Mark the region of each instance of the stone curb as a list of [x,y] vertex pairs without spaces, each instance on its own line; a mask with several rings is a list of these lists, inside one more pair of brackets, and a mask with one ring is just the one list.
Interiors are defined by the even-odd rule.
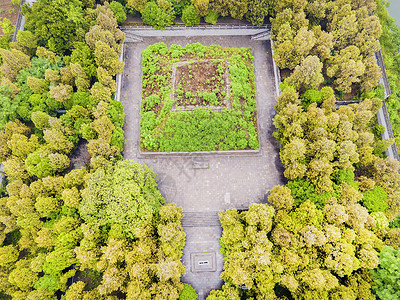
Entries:
[[174,157],[205,157],[213,155],[224,156],[256,156],[261,154],[261,150],[229,150],[225,151],[207,151],[185,152],[151,152],[139,151],[138,158],[165,157],[169,157],[167,158]]

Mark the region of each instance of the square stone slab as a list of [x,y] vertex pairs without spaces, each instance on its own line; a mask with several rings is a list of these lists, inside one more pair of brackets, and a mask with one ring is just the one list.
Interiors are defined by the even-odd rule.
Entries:
[[216,256],[215,252],[206,253],[200,252],[195,252],[190,254],[191,262],[191,272],[215,272],[216,270]]

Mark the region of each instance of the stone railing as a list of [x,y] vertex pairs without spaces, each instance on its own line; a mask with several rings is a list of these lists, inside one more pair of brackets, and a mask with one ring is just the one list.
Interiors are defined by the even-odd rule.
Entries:
[[392,93],[390,87],[390,85],[388,79],[384,62],[381,50],[377,52],[376,51],[375,56],[377,61],[377,65],[381,68],[383,85],[384,85],[385,97],[385,99],[389,97]]
[[[116,75],[116,85],[117,89],[114,96],[114,100],[116,100],[120,102],[120,99],[122,82],[123,70],[122,72]],[[121,60],[124,64],[125,46],[123,42],[122,47],[122,48],[120,56],[120,62]],[[125,66],[124,67],[125,69]]]
[[11,36],[11,41],[14,42],[16,41],[16,37],[19,30],[23,30],[23,20],[24,18],[21,13],[21,6],[24,4],[25,0],[21,0],[19,8],[17,21],[15,27],[14,33]]
[[[394,135],[391,125],[391,123],[387,108],[386,103],[384,102],[381,109],[383,114],[386,125],[386,127],[383,123],[382,125],[384,125],[387,131],[389,138],[393,139],[395,138]],[[400,160],[400,159],[396,143],[394,142],[391,146],[391,151],[388,151],[389,153],[392,152],[393,154],[393,159]]]
[[281,81],[280,70],[278,66],[277,66],[275,62],[274,55],[273,41],[271,38],[271,46],[272,56],[273,66],[275,81],[275,87],[277,96],[278,98],[281,94],[280,85]]
[[[262,26],[244,25],[199,25],[191,26],[181,25],[177,25],[169,26],[165,27],[165,30],[207,30],[240,29],[245,29],[268,30],[272,29],[270,24],[267,24]],[[121,31],[138,30],[154,30],[154,27],[149,25],[134,25],[130,26],[124,26],[120,27]],[[162,30],[159,31],[162,32]]]

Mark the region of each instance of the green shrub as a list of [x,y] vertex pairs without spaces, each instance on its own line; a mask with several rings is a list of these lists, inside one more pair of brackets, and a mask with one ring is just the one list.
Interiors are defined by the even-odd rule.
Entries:
[[159,95],[151,95],[147,97],[146,97],[143,102],[142,105],[145,105],[147,111],[151,110],[152,109],[157,105],[160,103],[161,99]]
[[380,157],[386,157],[385,153],[387,150],[387,141],[383,140],[375,140],[373,154]]
[[194,5],[190,5],[183,9],[182,16],[182,21],[183,21],[185,25],[189,26],[198,25],[200,24],[200,17],[195,8]]
[[215,93],[211,92],[211,93],[204,92],[203,94],[202,92],[202,98],[206,101],[208,101],[210,105],[218,105],[218,99]]
[[121,102],[114,100],[112,100],[109,104],[109,109],[107,110],[107,114],[113,124],[117,127],[121,127],[124,125],[124,121],[125,115],[123,112],[123,106]]
[[196,292],[196,290],[189,285],[185,283],[184,282],[184,287],[181,292],[179,296],[179,300],[196,300],[198,299],[198,295]]
[[389,223],[389,228],[400,228],[400,217],[395,218],[392,222]]
[[155,112],[151,111],[149,111],[144,113],[143,113],[141,117],[141,123],[140,121],[141,129],[142,133],[146,131],[152,131],[156,123],[156,116]]
[[217,22],[217,20],[219,16],[220,15],[212,10],[209,10],[209,12],[204,18],[205,22],[215,25]]
[[300,178],[301,179],[292,180],[288,182],[287,187],[290,188],[292,196],[297,206],[304,202],[308,199],[314,194],[315,194],[315,188],[313,184],[308,181],[304,179]]
[[372,287],[373,290],[380,299],[391,300],[400,299],[400,249],[395,250],[392,246],[383,246],[382,250],[379,254],[379,261],[380,263],[377,269],[372,271],[372,277],[377,285]]

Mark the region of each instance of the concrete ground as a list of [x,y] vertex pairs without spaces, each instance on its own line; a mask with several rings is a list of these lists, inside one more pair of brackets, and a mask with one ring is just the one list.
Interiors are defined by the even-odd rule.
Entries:
[[[268,191],[274,186],[284,183],[283,170],[279,157],[279,145],[271,135],[274,130],[272,119],[275,114],[276,97],[270,41],[252,41],[250,37],[242,36],[221,37],[219,36],[187,37],[168,37],[146,38],[140,43],[127,43],[125,53],[125,68],[122,81],[121,100],[126,115],[124,128],[126,141],[123,154],[125,159],[132,159],[151,167],[159,176],[159,188],[168,203],[173,202],[182,207],[185,214],[182,224],[186,233],[186,245],[183,252],[183,262],[188,270],[181,280],[193,286],[199,294],[199,299],[204,299],[212,289],[219,289],[224,282],[219,278],[223,267],[223,257],[220,251],[219,240],[222,232],[216,212],[230,208],[245,209],[252,203],[265,203]],[[139,143],[140,136],[139,132],[142,70],[141,65],[141,51],[154,42],[164,42],[168,45],[199,42],[205,45],[217,44],[227,47],[251,47],[255,59],[254,64],[255,68],[260,148],[259,153],[220,155],[211,154],[183,156],[177,155],[149,157],[140,152]],[[211,254],[215,259],[214,271],[203,271],[195,267],[193,258],[200,253]],[[198,166],[208,166],[208,168],[198,168]]]

